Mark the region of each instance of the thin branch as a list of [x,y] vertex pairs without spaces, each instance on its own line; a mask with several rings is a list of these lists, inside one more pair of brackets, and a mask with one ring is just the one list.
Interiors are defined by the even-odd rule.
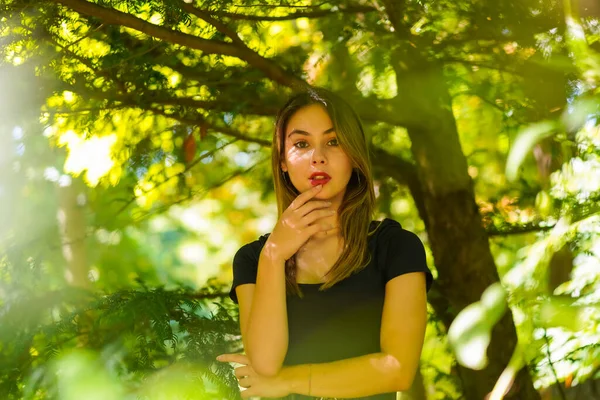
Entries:
[[255,15],[243,14],[225,11],[211,10],[202,10],[205,12],[217,17],[225,17],[234,20],[259,21],[280,21],[293,20],[301,18],[306,18],[310,19],[326,17],[343,13],[347,14],[366,13],[377,11],[375,8],[367,6],[351,6],[346,8],[340,8],[336,11],[328,9],[329,10],[321,10],[309,12],[295,12],[282,16]]
[[[44,39],[48,43],[58,47],[62,50],[61,51],[69,55],[69,57],[74,59],[78,61],[89,69],[93,72],[106,77],[108,76],[101,71],[96,69],[92,63],[92,61],[75,53],[75,52],[67,48],[72,45],[64,46],[59,43],[50,36],[45,36]],[[58,57],[57,54],[54,58]]]
[[417,179],[417,174],[416,167],[413,163],[398,156],[390,153],[381,148],[377,148],[373,146],[371,152],[373,155],[373,164],[374,168],[380,169],[400,184],[408,185],[411,182]]
[[94,33],[104,26],[101,24],[99,25],[93,29],[92,29],[84,35],[76,40],[67,44],[64,48],[68,48],[75,45],[76,44],[89,37]]
[[232,4],[232,7],[241,8],[252,8],[256,7],[269,8],[306,8],[304,9],[318,8],[323,5],[327,4],[329,3],[325,1],[317,4],[305,5],[300,5],[278,4],[261,3],[247,4]]
[[[253,138],[242,134],[237,131],[227,127],[218,126],[210,125],[209,123],[209,128],[220,132],[229,136],[231,136],[239,140],[245,141],[249,143],[256,143],[262,146],[266,147],[271,146],[271,142],[263,139]],[[181,122],[185,124],[193,126],[197,126],[207,124],[207,122],[204,117],[198,114],[198,119],[193,119],[180,116],[176,114],[171,114],[159,109],[151,108],[147,110],[156,114],[164,116]]]
[[101,112],[102,111],[116,109],[121,109],[126,108],[131,106],[124,104],[119,104],[117,105],[110,105],[99,107],[93,107],[83,108],[71,110],[63,110],[65,109],[53,110],[51,109],[45,112],[51,115],[69,115],[85,113]]
[[[203,154],[191,162],[185,167],[184,171],[177,173],[169,177],[166,177],[164,181],[159,182],[153,186],[150,190],[142,190],[142,194],[145,195],[157,189],[172,179],[182,176],[193,167],[203,160],[214,155],[218,151],[231,144],[235,143],[239,139],[235,139],[209,152]],[[140,197],[138,196],[133,196],[115,213],[115,217],[119,215],[124,211]]]
[[192,5],[182,1],[180,5],[181,5],[182,9],[195,16],[214,26],[217,30],[225,35],[230,38],[233,42],[242,47],[247,47],[243,41],[241,40],[236,31],[230,28],[225,24],[215,18],[205,11],[195,7]]
[[254,67],[262,71],[267,77],[284,86],[301,89],[309,86],[306,82],[287,71],[271,60],[263,57],[246,47],[241,47],[235,44],[201,38],[193,35],[187,34],[152,24],[144,20],[118,10],[104,7],[82,0],[50,0],[56,3],[61,4],[85,15],[97,17],[106,23],[120,25],[139,31],[153,37],[175,44],[202,51],[206,54],[218,54],[235,57],[245,61]]
[[489,237],[499,236],[503,236],[516,235],[536,232],[547,231],[553,229],[554,225],[542,226],[538,224],[530,223],[522,225],[508,225],[508,227],[504,227],[500,228],[494,225],[486,228],[486,231]]
[[[151,103],[162,105],[174,105],[193,108],[196,109],[200,108],[206,110],[212,110],[222,112],[229,112],[236,107],[240,107],[240,102],[238,99],[237,104],[231,104],[225,101],[213,100],[197,100],[192,98],[162,97],[148,100]],[[248,104],[247,108],[245,107],[237,113],[241,114],[265,116],[275,116],[278,111],[274,108],[266,105],[258,107],[253,104]],[[131,102],[131,106],[136,106],[135,103]],[[127,102],[124,98],[123,101]]]
[[382,176],[390,177],[400,184],[405,185],[409,188],[420,217],[426,224],[428,220],[427,215],[427,210],[425,205],[424,196],[419,177],[418,176],[416,167],[413,163],[398,156],[389,153],[383,149],[373,147],[371,151],[373,155],[373,169]]
[[[143,195],[155,190],[172,179],[182,176],[203,160],[213,155],[218,151],[240,140],[241,140],[251,143],[257,143],[265,147],[271,146],[271,143],[265,140],[253,138],[244,135],[237,131],[230,128],[222,127],[208,124],[203,118],[201,121],[189,120],[168,114],[161,110],[151,110],[155,113],[184,122],[191,121],[186,123],[196,122],[195,124],[207,124],[211,130],[217,131],[227,135],[233,137],[234,139],[217,148],[203,154],[186,165],[185,169],[183,171],[166,178],[165,180],[160,182],[147,191],[143,191]],[[134,196],[126,202],[116,213],[116,216],[120,214],[136,201],[139,196]]]
[[[478,98],[485,103],[490,106],[499,111],[504,115],[505,115],[508,110],[502,107],[495,102],[487,98],[481,94],[474,91],[464,91],[452,95],[453,99],[457,97],[464,96],[473,96]],[[520,124],[527,124],[528,122],[521,119],[514,115],[510,117],[512,119]]]
[[163,206],[154,208],[150,211],[134,220],[134,225],[153,215],[164,212],[167,209],[174,205],[183,203],[196,197],[200,196],[200,198],[206,195],[211,191],[219,188],[228,182],[232,179],[250,172],[259,165],[266,161],[270,160],[270,155],[259,160],[253,165],[245,169],[241,169],[233,172],[222,180],[211,186],[195,192],[192,192],[187,196]]
[[544,338],[546,345],[546,353],[551,370],[555,379],[555,383],[559,390],[560,395],[562,399],[562,400],[566,400],[566,395],[562,386],[560,382],[555,368],[553,363],[551,359],[550,346],[550,342],[547,333],[546,329],[544,329]]

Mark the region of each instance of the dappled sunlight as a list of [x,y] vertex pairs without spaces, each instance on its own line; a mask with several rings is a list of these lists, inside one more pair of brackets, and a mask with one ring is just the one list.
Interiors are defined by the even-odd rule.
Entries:
[[60,136],[58,143],[61,146],[66,146],[68,150],[68,156],[65,162],[64,168],[65,172],[78,175],[85,171],[85,180],[91,186],[95,186],[99,183],[100,179],[107,175],[114,166],[114,162],[111,151],[118,137],[114,134],[101,137],[95,136],[89,138],[85,138],[70,130]]
[[391,99],[397,96],[398,92],[396,80],[396,74],[391,66],[386,69],[383,74],[377,73],[373,66],[366,66],[360,73],[357,85],[358,88],[364,96],[376,95],[380,98],[387,99]]
[[[492,382],[498,381],[491,400],[500,400],[507,389],[568,388],[597,379],[600,344],[600,129],[598,115],[600,76],[600,16],[593,0],[554,2],[538,9],[488,2],[484,9],[472,2],[405,2],[399,10],[373,2],[334,3],[303,0],[283,4],[273,0],[247,1],[41,1],[7,0],[0,9],[0,336],[5,372],[0,376],[1,398],[115,399],[234,398],[239,389],[229,367],[212,364],[213,352],[240,351],[239,314],[228,297],[235,251],[273,230],[278,214],[270,154],[275,115],[289,95],[310,84],[335,90],[356,109],[369,140],[377,205],[373,219],[393,218],[424,239],[427,260],[436,278],[429,296],[429,316],[419,378],[428,398],[483,398]],[[308,255],[296,264],[303,280],[321,280],[325,259],[308,241],[299,250]],[[308,163],[315,153],[290,149],[289,163]],[[398,368],[397,359],[381,357],[374,366],[380,370]],[[514,380],[523,364],[529,368],[531,380]],[[495,327],[507,337],[490,339]],[[359,333],[365,320],[353,318]]]
[[[227,239],[235,236],[235,225],[228,219],[235,216],[235,210],[229,211],[223,209],[223,202],[216,199],[211,198],[193,203],[186,207],[171,207],[169,215],[183,225],[189,232],[194,234],[195,238],[184,241],[177,250],[180,259],[188,267],[180,273],[199,287],[205,285],[210,278],[216,278],[225,281],[229,280],[231,256],[243,243]],[[269,232],[272,228],[272,219],[264,217],[258,220],[245,220],[244,225],[247,232]],[[232,185],[237,187],[239,196],[235,196],[232,200],[238,201],[248,189],[236,185]],[[239,204],[240,209],[254,206],[258,203]],[[250,192],[248,196],[255,197]]]
[[371,365],[376,369],[384,373],[384,371],[394,370],[399,371],[402,366],[399,360],[394,356],[390,354],[382,354],[382,357],[372,357],[370,361]]

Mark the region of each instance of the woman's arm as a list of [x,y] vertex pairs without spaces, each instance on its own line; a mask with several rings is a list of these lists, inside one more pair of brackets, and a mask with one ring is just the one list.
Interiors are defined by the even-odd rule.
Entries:
[[309,370],[310,372],[310,395],[320,397],[357,397],[389,392],[409,390],[418,367],[425,332],[427,317],[427,305],[424,273],[416,272],[404,274],[390,280],[386,285],[386,290],[381,329],[381,352],[327,363],[291,366],[283,368],[279,376],[288,386],[290,393],[309,395]]
[[255,371],[264,376],[276,376],[280,370],[288,348],[288,333],[284,261],[272,256],[264,247],[259,258],[256,284],[239,285],[236,289],[240,312],[240,327],[245,351]]
[[[351,398],[391,392],[404,391],[410,387],[403,384],[405,380],[400,378],[401,371],[399,361],[392,356],[384,353],[374,353],[358,357],[346,359],[328,363],[316,364],[305,364],[285,367],[280,371],[280,376],[287,384],[288,392],[319,397],[330,397]],[[309,371],[310,373],[310,389],[309,386]]]

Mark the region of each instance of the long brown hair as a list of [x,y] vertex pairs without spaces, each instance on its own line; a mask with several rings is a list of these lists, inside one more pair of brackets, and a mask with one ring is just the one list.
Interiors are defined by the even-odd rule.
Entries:
[[[372,171],[367,140],[359,116],[341,97],[323,88],[311,88],[306,91],[293,95],[278,113],[272,144],[272,167],[278,211],[278,220],[296,197],[300,194],[281,169],[281,161],[285,159],[285,133],[288,121],[295,112],[308,105],[319,104],[326,110],[333,123],[339,144],[355,167],[338,211],[341,235],[345,245],[341,255],[326,275],[326,281],[320,286],[320,290],[324,290],[366,267],[371,259],[368,247],[368,236],[374,234],[368,230],[375,211],[375,194],[373,186]],[[285,264],[286,286],[287,293],[302,296],[301,290],[296,281],[296,253]]]

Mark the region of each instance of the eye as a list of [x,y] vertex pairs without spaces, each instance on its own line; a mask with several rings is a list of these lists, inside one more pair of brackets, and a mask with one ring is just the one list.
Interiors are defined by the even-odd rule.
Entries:
[[304,148],[306,147],[302,147],[298,146],[299,144],[306,143],[305,141],[298,141],[300,142],[296,142],[294,145],[295,147],[303,149]]
[[[300,144],[307,144],[307,142],[305,141],[299,141],[294,144],[295,147],[302,149],[306,148],[307,147],[302,147],[298,145]],[[339,146],[339,144],[337,138],[333,138],[335,139],[331,139],[328,143],[334,142],[333,146]]]

